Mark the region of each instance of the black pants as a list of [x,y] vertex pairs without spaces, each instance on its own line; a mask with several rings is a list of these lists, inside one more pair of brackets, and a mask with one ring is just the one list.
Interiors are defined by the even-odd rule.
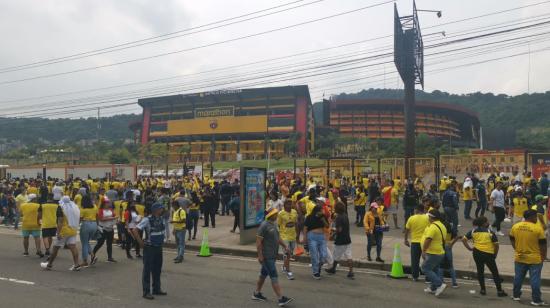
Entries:
[[126,236],[125,246],[126,252],[129,257],[131,248],[135,246],[136,251],[136,255],[140,255],[140,249],[138,244],[137,243],[137,242],[130,233],[131,232],[127,229],[123,229],[125,230],[125,238]]
[[476,218],[480,216],[478,215],[484,216],[487,208],[487,202],[485,201],[477,201],[477,206],[475,212],[475,216]]
[[205,222],[205,226],[209,227],[209,223],[211,220],[212,226],[213,227],[215,227],[215,221],[216,209],[214,208],[207,208],[205,211],[205,217],[204,215]]
[[505,218],[505,209],[500,207],[494,207],[495,220],[492,226],[495,227],[499,232],[501,229],[501,224],[502,222]]
[[112,247],[114,235],[114,230],[109,231],[103,230],[102,235],[97,241],[97,242],[93,250],[94,257],[95,255],[96,257],[97,252],[103,245],[106,241],[106,246],[108,258],[112,260]]
[[239,227],[240,221],[240,211],[233,211],[234,215],[234,220],[233,229],[231,230],[235,231],[237,227],[241,228]]
[[197,232],[198,228],[199,216],[199,211],[197,210],[190,210],[188,215],[187,218],[187,225],[188,235],[190,239],[192,235],[194,239],[196,237]]
[[486,264],[492,274],[495,283],[498,291],[502,290],[501,289],[501,280],[495,260],[495,255],[474,249],[473,252],[473,257],[476,264],[477,270],[477,275],[478,279],[481,289],[485,289],[485,283],[484,270]]
[[156,293],[161,291],[161,284],[160,277],[162,269],[163,261],[163,253],[162,246],[144,246],[143,263],[143,269],[142,278],[143,294],[151,294],[151,283],[150,281],[152,276],[152,292]]
[[420,264],[422,251],[421,244],[419,243],[411,243],[410,251],[411,253],[411,271],[413,278],[418,279],[418,278],[420,274]]

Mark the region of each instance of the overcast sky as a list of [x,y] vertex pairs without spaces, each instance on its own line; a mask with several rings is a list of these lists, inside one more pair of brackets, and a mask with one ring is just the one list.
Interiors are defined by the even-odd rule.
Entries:
[[[0,116],[19,116],[32,113],[50,116],[72,104],[84,109],[94,107],[93,103],[103,102],[99,107],[136,101],[135,97],[148,95],[145,89],[158,88],[151,94],[196,92],[208,89],[234,87],[211,81],[224,76],[236,79],[273,70],[277,66],[287,66],[286,70],[295,68],[297,63],[358,52],[372,50],[374,55],[390,51],[392,37],[271,62],[238,67],[242,64],[327,48],[393,34],[393,3],[386,4],[337,17],[255,37],[136,62],[52,77],[17,82],[13,81],[115,63],[209,44],[299,23],[383,2],[385,0],[326,0],[269,16],[144,46],[26,70],[1,72],[5,68],[76,54],[198,26],[247,13],[288,3],[293,0],[150,0],[89,1],[79,0],[52,1],[44,0],[0,1],[0,35],[4,39],[0,51]],[[427,55],[425,85],[427,91],[440,90],[454,93],[491,92],[515,95],[528,92],[528,78],[531,92],[544,92],[550,89],[550,52],[546,50],[550,45],[548,34],[531,43],[481,54],[432,59]],[[550,17],[550,0],[545,4],[479,19],[437,27],[439,24],[543,1],[491,0],[467,0],[453,1],[417,0],[418,9],[443,10],[442,19],[431,13],[422,13],[420,17],[424,35],[445,30],[447,38],[434,34],[425,38],[425,43],[450,41],[459,32],[535,16]],[[341,72],[270,83],[262,81],[270,85],[309,84],[313,100],[346,91],[350,92],[372,87],[401,88],[394,65],[390,63]],[[41,97],[203,72],[235,65],[229,70],[115,88],[45,98]],[[503,60],[430,74],[432,70],[522,53],[530,53]],[[102,115],[141,112],[137,105],[102,109]],[[412,0],[398,0],[397,5],[402,15],[411,14]],[[62,115],[66,117],[93,116],[98,112],[90,110]],[[119,92],[139,91],[136,95],[112,96]],[[279,9],[310,3],[315,0],[305,0]],[[547,25],[524,35],[542,32],[548,29]],[[209,87],[201,88],[196,82],[208,83]],[[373,77],[369,79],[347,82],[355,78]],[[94,96],[105,96],[101,99],[89,100]],[[162,86],[170,86],[169,90],[161,91]],[[255,84],[254,79],[241,84]],[[371,62],[392,61],[387,58]]]

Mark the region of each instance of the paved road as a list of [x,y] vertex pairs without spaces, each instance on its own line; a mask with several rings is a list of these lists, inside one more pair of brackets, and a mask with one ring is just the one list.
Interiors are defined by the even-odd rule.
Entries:
[[[276,307],[274,296],[268,283],[264,293],[271,300],[266,303],[252,302],[250,297],[258,271],[258,263],[253,259],[218,255],[208,258],[199,258],[189,251],[184,262],[178,265],[168,262],[175,256],[173,251],[165,250],[165,268],[162,278],[164,289],[170,294],[166,297],[158,298],[151,302],[141,299],[141,264],[139,260],[126,260],[121,249],[115,247],[115,257],[120,262],[116,264],[105,263],[105,250],[100,253],[100,261],[93,267],[77,272],[69,272],[69,251],[62,251],[53,271],[42,271],[39,267],[39,260],[35,255],[24,259],[21,255],[21,239],[0,229],[0,287],[3,307],[130,307],[134,308],[155,306],[162,307]],[[461,281],[459,289],[450,289],[439,298],[423,293],[424,284],[405,280],[393,280],[386,278],[384,273],[374,271],[358,270],[354,281],[347,280],[343,271],[332,277],[324,276],[321,281],[312,280],[308,265],[297,265],[294,269],[296,280],[291,281],[281,278],[284,293],[296,299],[289,307],[360,307],[364,306],[379,307],[398,307],[404,305],[413,305],[419,307],[469,307],[482,305],[486,307],[517,307],[521,305],[508,298],[496,298],[496,289],[490,288],[488,297],[470,294],[469,290],[478,290],[477,283],[470,281]],[[522,304],[528,304],[529,293],[525,292]]]

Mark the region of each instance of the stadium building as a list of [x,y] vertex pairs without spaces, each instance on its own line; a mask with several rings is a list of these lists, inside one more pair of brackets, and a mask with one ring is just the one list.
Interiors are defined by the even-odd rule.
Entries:
[[[336,99],[322,101],[322,122],[318,119],[318,124],[322,123],[324,128],[329,128],[339,134],[345,136],[374,139],[405,139],[405,124],[402,100],[380,99]],[[478,148],[480,143],[480,122],[477,114],[461,106],[436,102],[416,101],[416,133],[430,136],[442,141],[451,142],[453,146],[462,147]]]
[[308,86],[295,86],[226,90],[148,98],[138,100],[138,104],[143,108],[143,118],[141,122],[141,145],[151,142],[169,145],[170,161],[175,162],[180,160],[182,145],[191,150],[189,160],[193,161],[253,159],[261,159],[267,157],[278,158],[294,152],[298,156],[307,155],[313,148],[314,130],[312,107]]

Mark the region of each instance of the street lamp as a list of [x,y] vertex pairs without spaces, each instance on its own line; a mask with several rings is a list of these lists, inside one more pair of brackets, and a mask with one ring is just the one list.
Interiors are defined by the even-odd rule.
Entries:
[[425,10],[417,9],[417,12],[434,12],[436,13],[438,18],[441,18],[442,16],[442,11],[440,10]]

